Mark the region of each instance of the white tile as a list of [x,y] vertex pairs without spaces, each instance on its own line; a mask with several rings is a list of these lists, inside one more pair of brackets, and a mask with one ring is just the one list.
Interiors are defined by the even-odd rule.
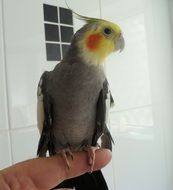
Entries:
[[36,157],[36,153],[38,144],[39,136],[38,131],[35,127],[35,129],[31,129],[15,130],[11,131],[11,136],[12,150],[13,162],[15,163],[24,160]]
[[[24,1],[20,0],[16,3],[8,0],[2,2],[4,2],[5,42],[6,42],[6,61],[8,77],[8,92],[11,121],[11,127],[14,128],[23,127],[27,127],[31,125],[36,125],[36,97],[37,85],[40,77],[43,70],[46,58],[45,53],[44,29],[43,18],[43,4],[39,1]],[[31,16],[30,10],[32,10],[32,14]]]
[[111,161],[106,167],[102,169],[103,174],[107,183],[108,187],[110,190],[114,190],[115,189],[114,182],[114,176],[115,178],[114,173],[113,162]]
[[152,106],[144,106],[146,107],[141,107],[134,109],[128,109],[123,111],[117,112],[116,111],[111,113],[110,115],[110,119],[112,134],[118,136],[128,137],[129,138],[151,140],[154,138],[154,124],[153,111]]
[[7,97],[6,90],[5,73],[5,62],[4,47],[4,43],[3,26],[2,13],[1,8],[2,10],[2,4],[1,6],[2,1],[0,1],[0,130],[8,127],[7,114]]
[[128,17],[128,18],[132,16],[137,14],[143,10],[144,10],[146,2],[145,0],[132,0],[129,2],[126,0],[101,0],[101,4],[102,16],[104,19],[107,19],[114,22],[118,22],[120,20]]
[[8,132],[3,131],[5,132],[0,131],[0,152],[1,150],[0,157],[0,169],[2,169],[11,165],[11,157],[10,153],[11,151],[10,149],[9,136]]
[[[23,105],[17,105],[11,108],[10,113],[11,111],[11,127],[14,128],[21,128],[28,127],[36,125],[36,115],[37,117],[36,108],[37,110],[36,105],[37,105],[36,100],[36,93],[35,93],[32,100],[35,103],[29,104],[31,103],[27,102]],[[17,97],[16,99],[16,103],[20,104],[20,100],[19,102]],[[29,89],[28,90],[29,92]]]
[[[89,17],[96,16],[96,15],[101,13],[99,13],[100,11],[99,4],[99,0],[90,0],[86,1],[76,0],[72,0],[68,1],[68,0],[66,1],[68,5],[73,11],[82,15],[91,16]],[[68,8],[67,7],[67,6],[64,0],[58,0],[60,1],[52,0],[43,0],[43,2],[48,4],[64,7]]]
[[165,165],[164,154],[162,151],[162,147],[161,142],[156,140],[152,141],[134,140],[124,138],[116,138],[116,143],[114,147],[115,151],[113,157],[114,161],[115,177],[115,189],[120,190],[167,190],[166,184],[166,170]]

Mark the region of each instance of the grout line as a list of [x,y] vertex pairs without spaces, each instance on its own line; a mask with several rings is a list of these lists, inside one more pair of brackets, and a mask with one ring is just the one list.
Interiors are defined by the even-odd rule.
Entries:
[[59,6],[57,7],[58,11],[58,18],[59,26],[58,24],[59,34],[60,48],[61,59],[60,57],[61,61],[63,58],[62,46],[61,43],[62,43],[61,36],[61,29],[60,16],[60,11]]
[[100,18],[102,18],[102,8],[101,3],[102,5],[101,0],[99,0],[99,8],[100,14]]
[[9,140],[10,148],[9,146],[10,160],[11,164],[12,164],[14,160],[12,152],[11,134],[10,130],[11,128],[10,112],[9,99],[10,99],[9,96],[8,81],[7,64],[7,56],[6,58],[7,54],[6,49],[5,43],[6,45],[5,36],[5,27],[4,10],[4,4],[3,0],[1,1],[2,3],[1,9],[2,29],[2,35],[3,41],[2,39],[3,52],[4,58],[3,56],[4,62],[4,67],[5,83],[5,88],[6,100],[7,114],[7,118],[8,122],[7,120],[8,128]]
[[147,108],[148,107],[152,107],[152,104],[147,104],[149,105],[138,106],[130,108],[119,110],[114,110],[110,111],[111,114],[114,113],[124,112],[129,111],[140,109]]
[[[65,24],[59,22],[57,23],[49,21],[45,21],[44,19],[44,23],[46,24],[50,24],[58,26],[60,25],[61,26],[73,27],[73,25]],[[58,15],[59,17],[59,12]],[[57,8],[59,8],[58,6]]]
[[14,131],[25,130],[33,129],[37,129],[37,125],[30,125],[32,126],[23,127],[19,127],[11,129],[10,131]]
[[61,44],[61,42],[55,41],[45,41],[46,43],[57,44]]
[[117,127],[125,126],[129,128],[138,129],[145,129],[146,130],[155,128],[155,126],[153,125],[144,125],[138,124],[140,125],[135,124],[131,124],[125,123],[127,124],[121,124],[112,122],[111,125],[114,126],[119,126]]
[[0,133],[3,132],[10,132],[22,130],[36,129],[37,129],[37,125],[30,125],[32,126],[23,127],[19,127],[13,128],[7,129],[9,128],[0,129]]
[[52,41],[44,41],[47,43],[58,44],[62,45],[60,44],[65,45],[70,45],[72,43],[64,42]]

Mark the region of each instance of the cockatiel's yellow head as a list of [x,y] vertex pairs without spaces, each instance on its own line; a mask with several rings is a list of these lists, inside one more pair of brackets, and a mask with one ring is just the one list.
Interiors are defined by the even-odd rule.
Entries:
[[122,35],[122,31],[118,25],[108,21],[101,19],[86,17],[79,15],[79,19],[86,21],[85,22],[87,23],[79,30],[78,30],[74,36],[72,43],[75,43],[79,50],[79,53],[82,57],[87,63],[96,64],[103,63],[104,59],[111,53],[118,50],[122,51],[124,47],[124,39]]

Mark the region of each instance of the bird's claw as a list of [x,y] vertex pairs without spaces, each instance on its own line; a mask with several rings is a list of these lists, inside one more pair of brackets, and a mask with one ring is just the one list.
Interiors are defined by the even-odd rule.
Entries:
[[70,156],[72,161],[73,159],[73,154],[70,149],[66,149],[62,151],[62,155],[64,160],[66,164],[68,169],[70,169],[70,163],[68,157],[69,156]]
[[89,164],[91,167],[90,173],[92,173],[94,168],[95,158],[95,151],[99,149],[99,146],[94,147],[92,146],[87,146],[84,148],[85,152],[86,150],[88,154]]

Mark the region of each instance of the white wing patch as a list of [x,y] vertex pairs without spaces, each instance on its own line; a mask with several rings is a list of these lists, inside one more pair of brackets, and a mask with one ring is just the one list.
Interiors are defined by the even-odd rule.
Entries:
[[105,101],[106,105],[106,120],[105,121],[108,127],[110,124],[110,116],[109,118],[110,112],[110,107],[111,109],[114,105],[113,101],[112,103],[111,100],[111,93],[109,88],[109,84],[108,87],[108,91],[107,96]]
[[41,134],[42,132],[44,120],[44,109],[43,100],[43,96],[41,87],[42,83],[42,79],[40,79],[40,80],[37,91],[37,126],[40,133]]

